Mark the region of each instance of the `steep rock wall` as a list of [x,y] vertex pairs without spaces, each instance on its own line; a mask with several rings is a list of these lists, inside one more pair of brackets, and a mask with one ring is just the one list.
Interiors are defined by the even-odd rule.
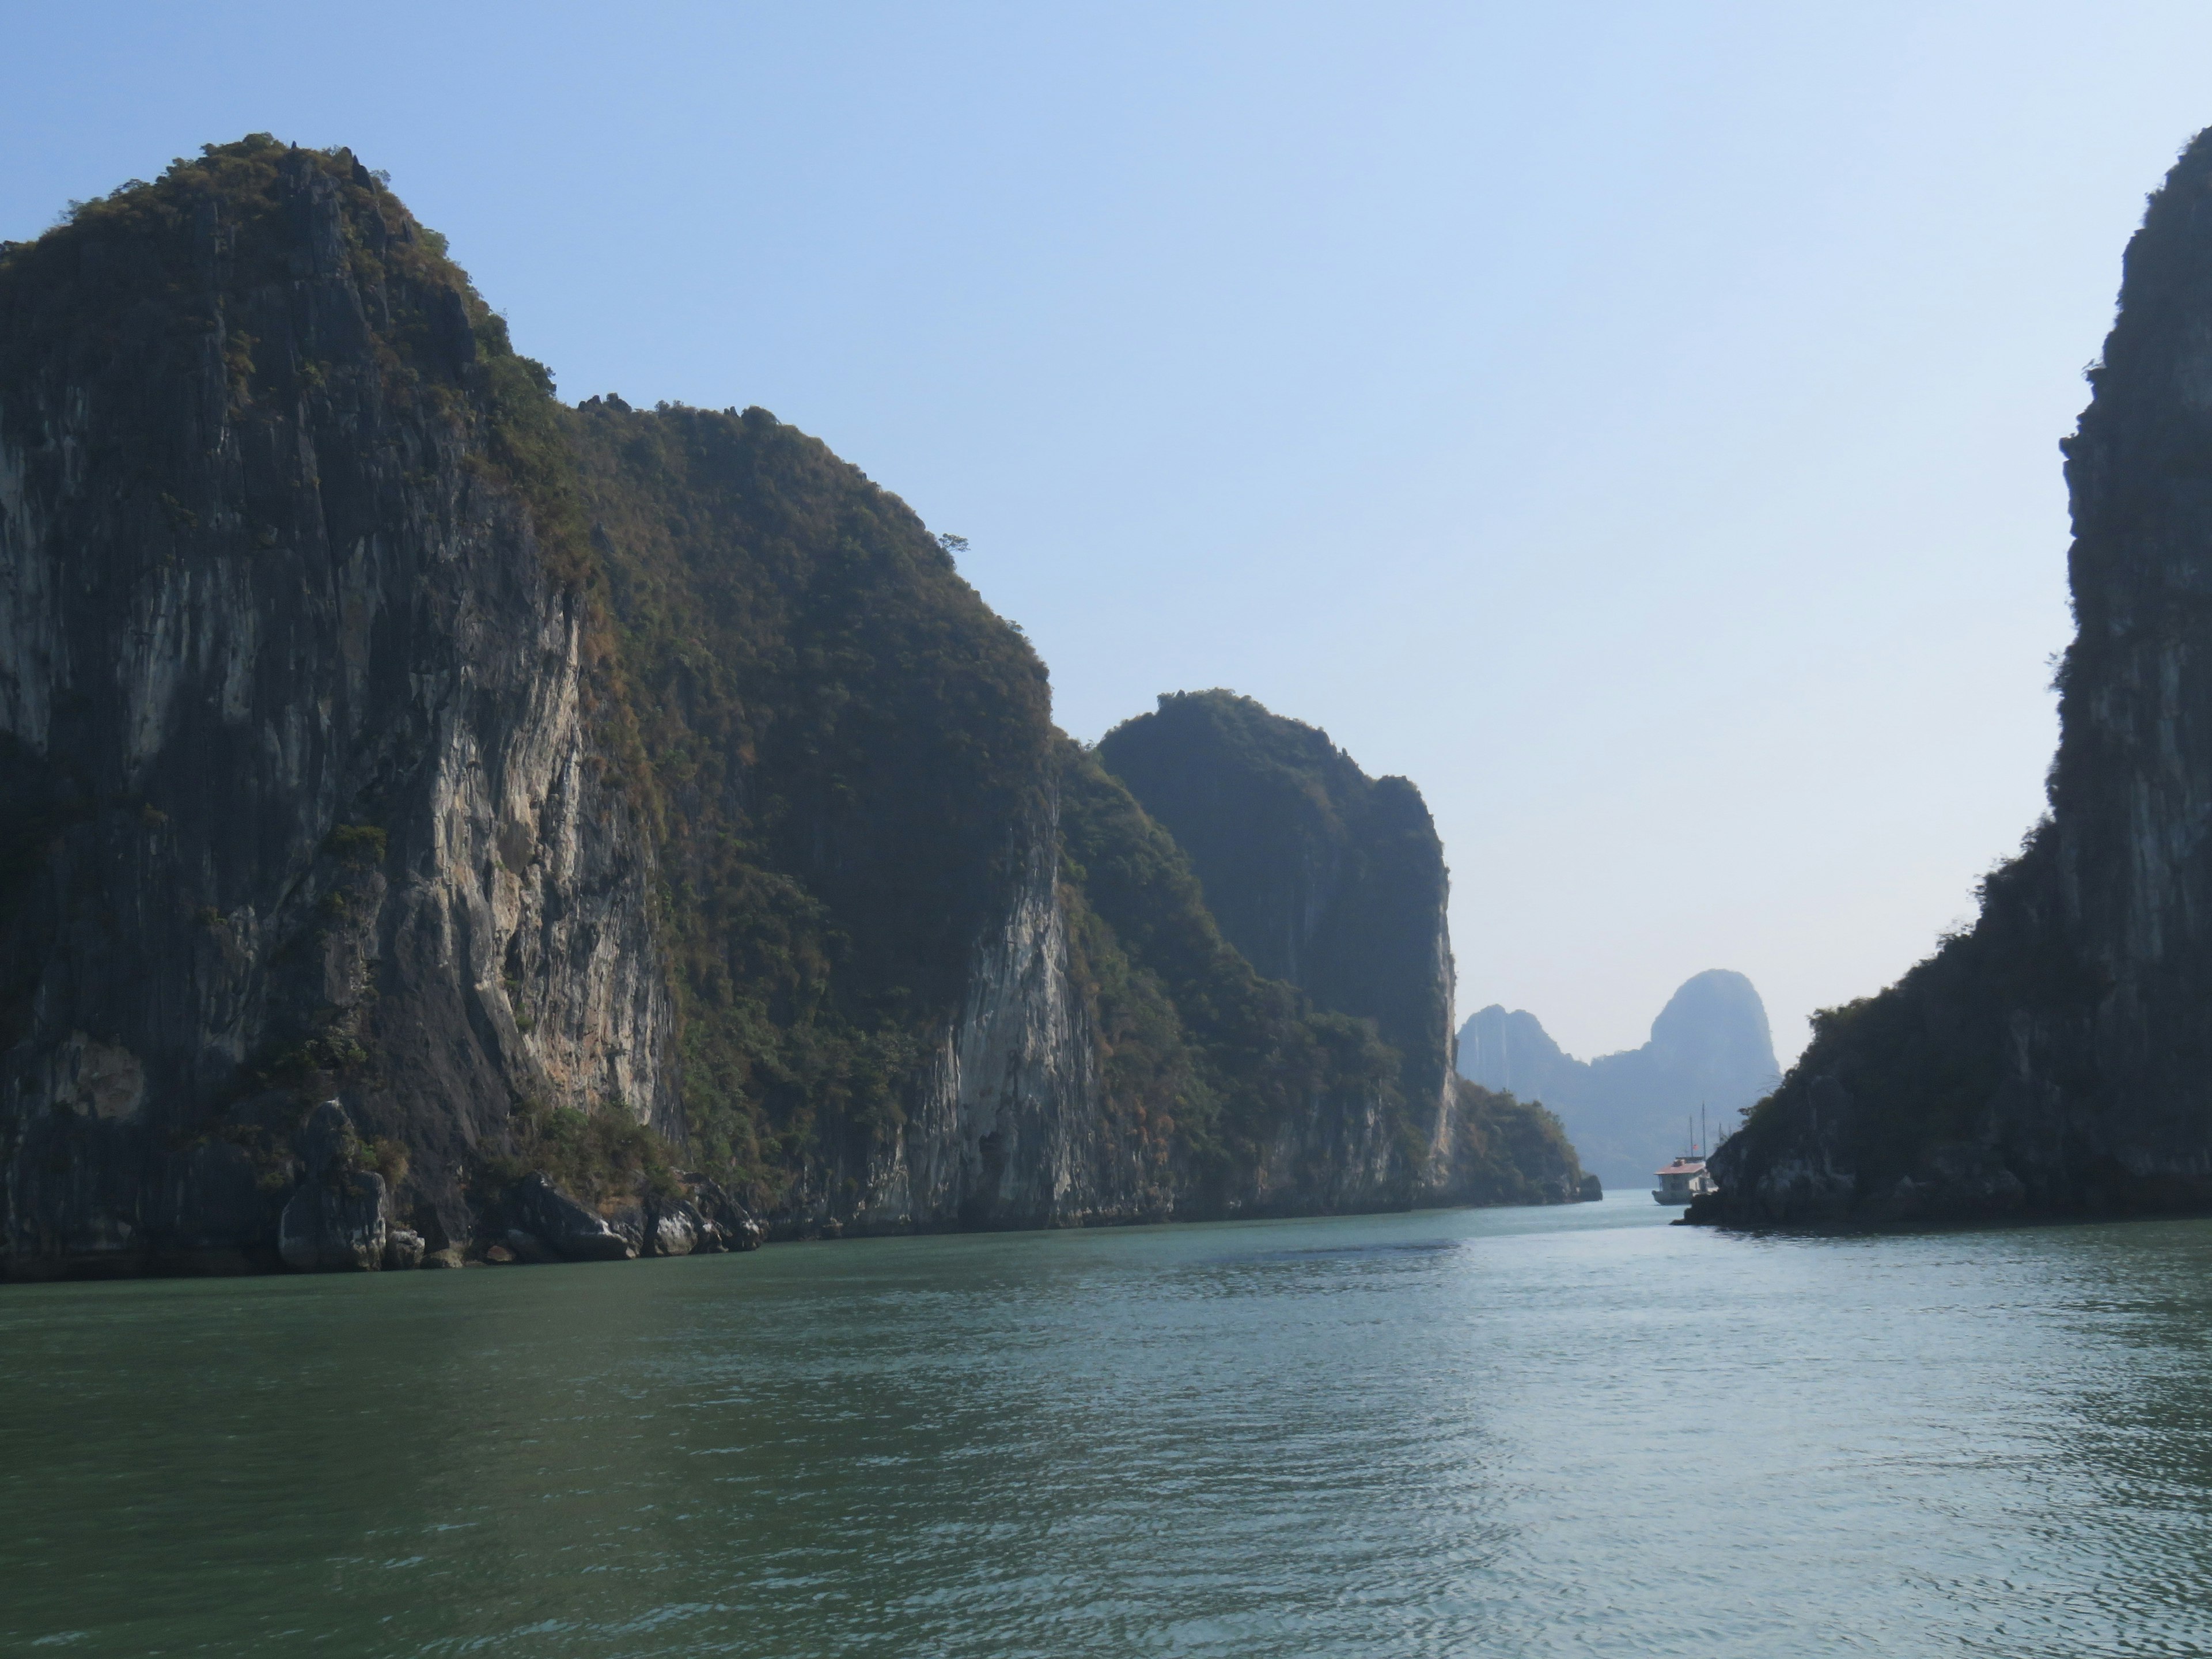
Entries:
[[1139,1137],[1122,1133],[1104,1103],[1091,1030],[1069,974],[1066,919],[1056,884],[1056,838],[1048,822],[1024,847],[1012,906],[976,945],[958,1015],[945,1027],[915,1084],[906,1119],[888,1149],[866,1161],[849,1218],[824,1194],[808,1218],[879,1231],[927,1228],[1032,1228],[1159,1219],[1175,1212],[1176,1194],[1165,1158]]
[[1418,789],[1404,778],[1370,779],[1320,730],[1273,714],[1251,699],[1219,690],[1162,696],[1157,711],[1119,725],[1099,743],[1099,757],[1187,851],[1224,934],[1262,975],[1301,987],[1321,1007],[1374,1021],[1382,1037],[1400,1052],[1406,1099],[1431,1122],[1447,1107],[1454,974],[1448,923],[1449,881],[1439,839]]
[[1225,690],[1163,695],[1156,712],[1121,723],[1100,741],[1097,757],[1182,849],[1223,938],[1261,975],[1297,987],[1320,1013],[1373,1031],[1377,1081],[1316,1093],[1339,1103],[1304,1127],[1304,1152],[1264,1162],[1328,1172],[1327,1207],[1354,1207],[1344,1192],[1395,1193],[1405,1202],[1569,1201],[1583,1195],[1581,1167],[1556,1118],[1496,1091],[1459,1086],[1454,1074],[1454,963],[1449,930],[1449,879],[1440,840],[1419,790],[1406,778],[1370,778],[1323,732]]
[[[1540,1122],[1442,1097],[1408,1127],[1405,1063],[1375,1026],[1261,974],[1220,935],[1183,852],[1103,769],[1052,727],[1044,668],[903,503],[767,412],[560,404],[442,249],[353,157],[249,139],[88,206],[37,243],[0,247],[0,1270],[10,1274],[332,1265],[614,1256],[753,1231],[746,1205],[784,1233],[1064,1224],[1573,1196]],[[1415,917],[1416,945],[1449,972],[1449,943]]]
[[617,1102],[673,1132],[681,1121],[666,1063],[671,1014],[650,945],[650,865],[622,793],[605,781],[586,722],[580,599],[547,575],[516,495],[480,465],[484,393],[469,297],[374,179],[343,159],[267,149],[211,160],[169,189],[105,205],[0,263],[0,836],[8,850],[0,944],[0,1248],[16,1266],[182,1264],[264,1251],[296,1166],[288,1140],[310,1097],[342,1097],[362,1132],[407,1149],[396,1206],[442,1241],[468,1235],[463,1191],[473,1149],[501,1136],[513,1103]]
[[2200,134],[2170,173],[2127,251],[2118,312],[2077,432],[2064,446],[2075,533],[2069,568],[2079,631],[2061,670],[2061,741],[2050,785],[2051,812],[2016,860],[1986,879],[1978,921],[1885,993],[1817,1017],[1814,1040],[1784,1084],[1718,1156],[1724,1192],[1700,1218],[1756,1222],[2123,1211],[2212,1204],[2212,137]]
[[1316,1008],[1296,987],[1263,975],[1222,935],[1186,851],[1091,754],[1065,744],[1060,770],[1062,904],[1069,914],[1071,966],[1098,1055],[1103,1109],[1170,1177],[1170,1195],[1179,1215],[1268,1214],[1397,1207],[1414,1200],[1416,1169],[1406,1129],[1396,1054],[1378,1041],[1371,1024]]

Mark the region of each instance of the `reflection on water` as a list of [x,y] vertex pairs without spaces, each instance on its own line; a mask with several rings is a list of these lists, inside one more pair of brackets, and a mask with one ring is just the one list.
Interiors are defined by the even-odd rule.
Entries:
[[1750,1240],[1674,1228],[1642,1193],[1593,1206],[1089,1233],[823,1243],[696,1261],[457,1273],[10,1288],[0,1297],[0,1650],[81,1654],[944,1655],[2142,1654],[2203,1652],[2212,1632],[2211,1223],[2151,1223],[1856,1240]]

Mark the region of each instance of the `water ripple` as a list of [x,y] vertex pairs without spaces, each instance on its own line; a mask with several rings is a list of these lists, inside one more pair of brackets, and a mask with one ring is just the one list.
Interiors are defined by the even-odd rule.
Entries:
[[1028,1656],[2147,1655],[2207,1652],[2212,1559],[2212,1224],[2172,1223],[1838,1240],[1739,1239],[1664,1226],[1665,1214],[1625,1200],[1572,1209],[796,1246],[744,1256],[617,1267],[326,1279],[16,1288],[0,1297],[0,1648],[122,1654]]

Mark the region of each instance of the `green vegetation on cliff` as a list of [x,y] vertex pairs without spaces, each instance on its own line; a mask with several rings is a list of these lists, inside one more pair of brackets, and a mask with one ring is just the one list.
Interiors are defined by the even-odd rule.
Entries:
[[[1321,734],[1220,693],[1171,703],[1216,720],[1249,789],[1218,822],[1131,793],[1149,715],[1091,754],[1054,729],[1045,669],[900,500],[766,411],[562,402],[445,250],[349,151],[301,149],[256,134],[86,204],[38,242],[0,247],[0,435],[27,464],[42,523],[10,556],[36,568],[33,714],[0,747],[0,1060],[22,1084],[0,1133],[26,1183],[0,1224],[46,1260],[147,1234],[259,1249],[307,1107],[338,1097],[410,1215],[456,1242],[483,1218],[468,1208],[534,1170],[602,1204],[702,1170],[795,1227],[875,1212],[869,1224],[939,1225],[1373,1206],[1419,1197],[1441,1152],[1494,1200],[1555,1188],[1562,1156],[1527,1110],[1470,1097],[1449,1136],[1436,1121],[1449,992],[1440,848],[1411,784],[1367,779]],[[174,695],[157,767],[122,778],[131,696],[70,666],[122,657]],[[76,1068],[96,1066],[158,1103],[144,1119],[81,1113]],[[1320,879],[1326,925],[1273,953],[1267,918],[1310,904]],[[51,990],[97,981],[106,1002],[65,1017]],[[167,621],[125,652],[113,643],[155,602]],[[1004,1178],[1025,1208],[969,1204]]]
[[1064,741],[1060,793],[1062,867],[1073,946],[1072,968],[1090,1006],[1109,1100],[1156,1134],[1176,1132],[1216,1178],[1251,1160],[1279,1127],[1314,1100],[1375,1101],[1402,1121],[1404,1105],[1395,1089],[1396,1058],[1366,1022],[1315,1009],[1292,985],[1263,977],[1224,936],[1207,908],[1188,855],[1091,753]]
[[817,1152],[857,1153],[900,1126],[902,1098],[933,1033],[957,1014],[969,952],[1010,880],[1023,827],[1047,822],[1045,761],[1053,737],[1044,670],[1024,639],[988,610],[910,510],[813,440],[756,409],[740,414],[667,406],[647,412],[595,397],[567,417],[590,545],[613,619],[619,697],[642,757],[638,781],[658,834],[672,972],[680,999],[684,1094],[697,1156],[772,1202],[782,1175]]
[[1440,842],[1419,791],[1404,778],[1370,778],[1321,730],[1273,713],[1253,699],[1218,690],[1161,696],[1157,711],[1122,723],[1100,741],[1098,757],[1188,853],[1203,887],[1204,901],[1224,934],[1261,974],[1299,986],[1318,1007],[1370,1022],[1399,1055],[1406,1103],[1432,1117],[1446,1083],[1453,976],[1445,917],[1448,884]]
[[[1806,1217],[1842,1215],[1869,1203],[1880,1207],[1900,1182],[1956,1182],[1959,1170],[1939,1168],[1942,1151],[1995,1141],[2025,1032],[2066,1033],[2101,990],[2095,975],[2052,927],[2051,825],[2047,821],[2030,836],[2021,854],[1991,872],[1978,885],[1976,923],[1951,935],[1891,988],[1814,1013],[1812,1041],[1777,1089],[1744,1113],[1744,1123],[1725,1146],[1720,1168],[1746,1190],[1762,1171],[1793,1163],[1835,1172],[1839,1185],[1804,1200]],[[2085,1090],[2094,1080],[2077,1064],[2051,1075],[2069,1087]],[[2006,1182],[2003,1208],[2025,1196]]]
[[2123,259],[2119,301],[2077,430],[2062,444],[2073,528],[2067,568],[2076,629],[2058,675],[2060,738],[2047,781],[2051,811],[2015,858],[1984,881],[1978,918],[1887,989],[1817,1016],[1814,1042],[1718,1155],[1722,1191],[1698,1208],[1706,1218],[1781,1223],[2212,1207],[2212,1031],[2203,1013],[2212,991],[2212,850],[2203,805],[2212,781],[2212,629],[2201,551],[2212,531],[2212,404],[2204,396],[2212,330],[2212,131],[2196,136],[2152,198]]
[[1559,1202],[1564,1194],[1583,1196],[1582,1167],[1560,1120],[1540,1102],[1523,1102],[1511,1093],[1487,1090],[1462,1077],[1450,1079],[1454,1092],[1452,1175],[1448,1195],[1455,1202],[1486,1205],[1520,1205]]

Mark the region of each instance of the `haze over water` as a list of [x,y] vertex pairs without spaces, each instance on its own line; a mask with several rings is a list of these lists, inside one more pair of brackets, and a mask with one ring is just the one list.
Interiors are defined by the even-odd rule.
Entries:
[[1885,1238],[1752,1240],[1680,1228],[1639,1192],[1585,1207],[808,1245],[627,1267],[25,1287],[0,1297],[0,1650],[87,1654],[1420,1655],[2111,1654],[2201,1651],[2212,1549],[2212,1408],[2200,1383],[2212,1314],[2212,1222],[2149,1223]]

